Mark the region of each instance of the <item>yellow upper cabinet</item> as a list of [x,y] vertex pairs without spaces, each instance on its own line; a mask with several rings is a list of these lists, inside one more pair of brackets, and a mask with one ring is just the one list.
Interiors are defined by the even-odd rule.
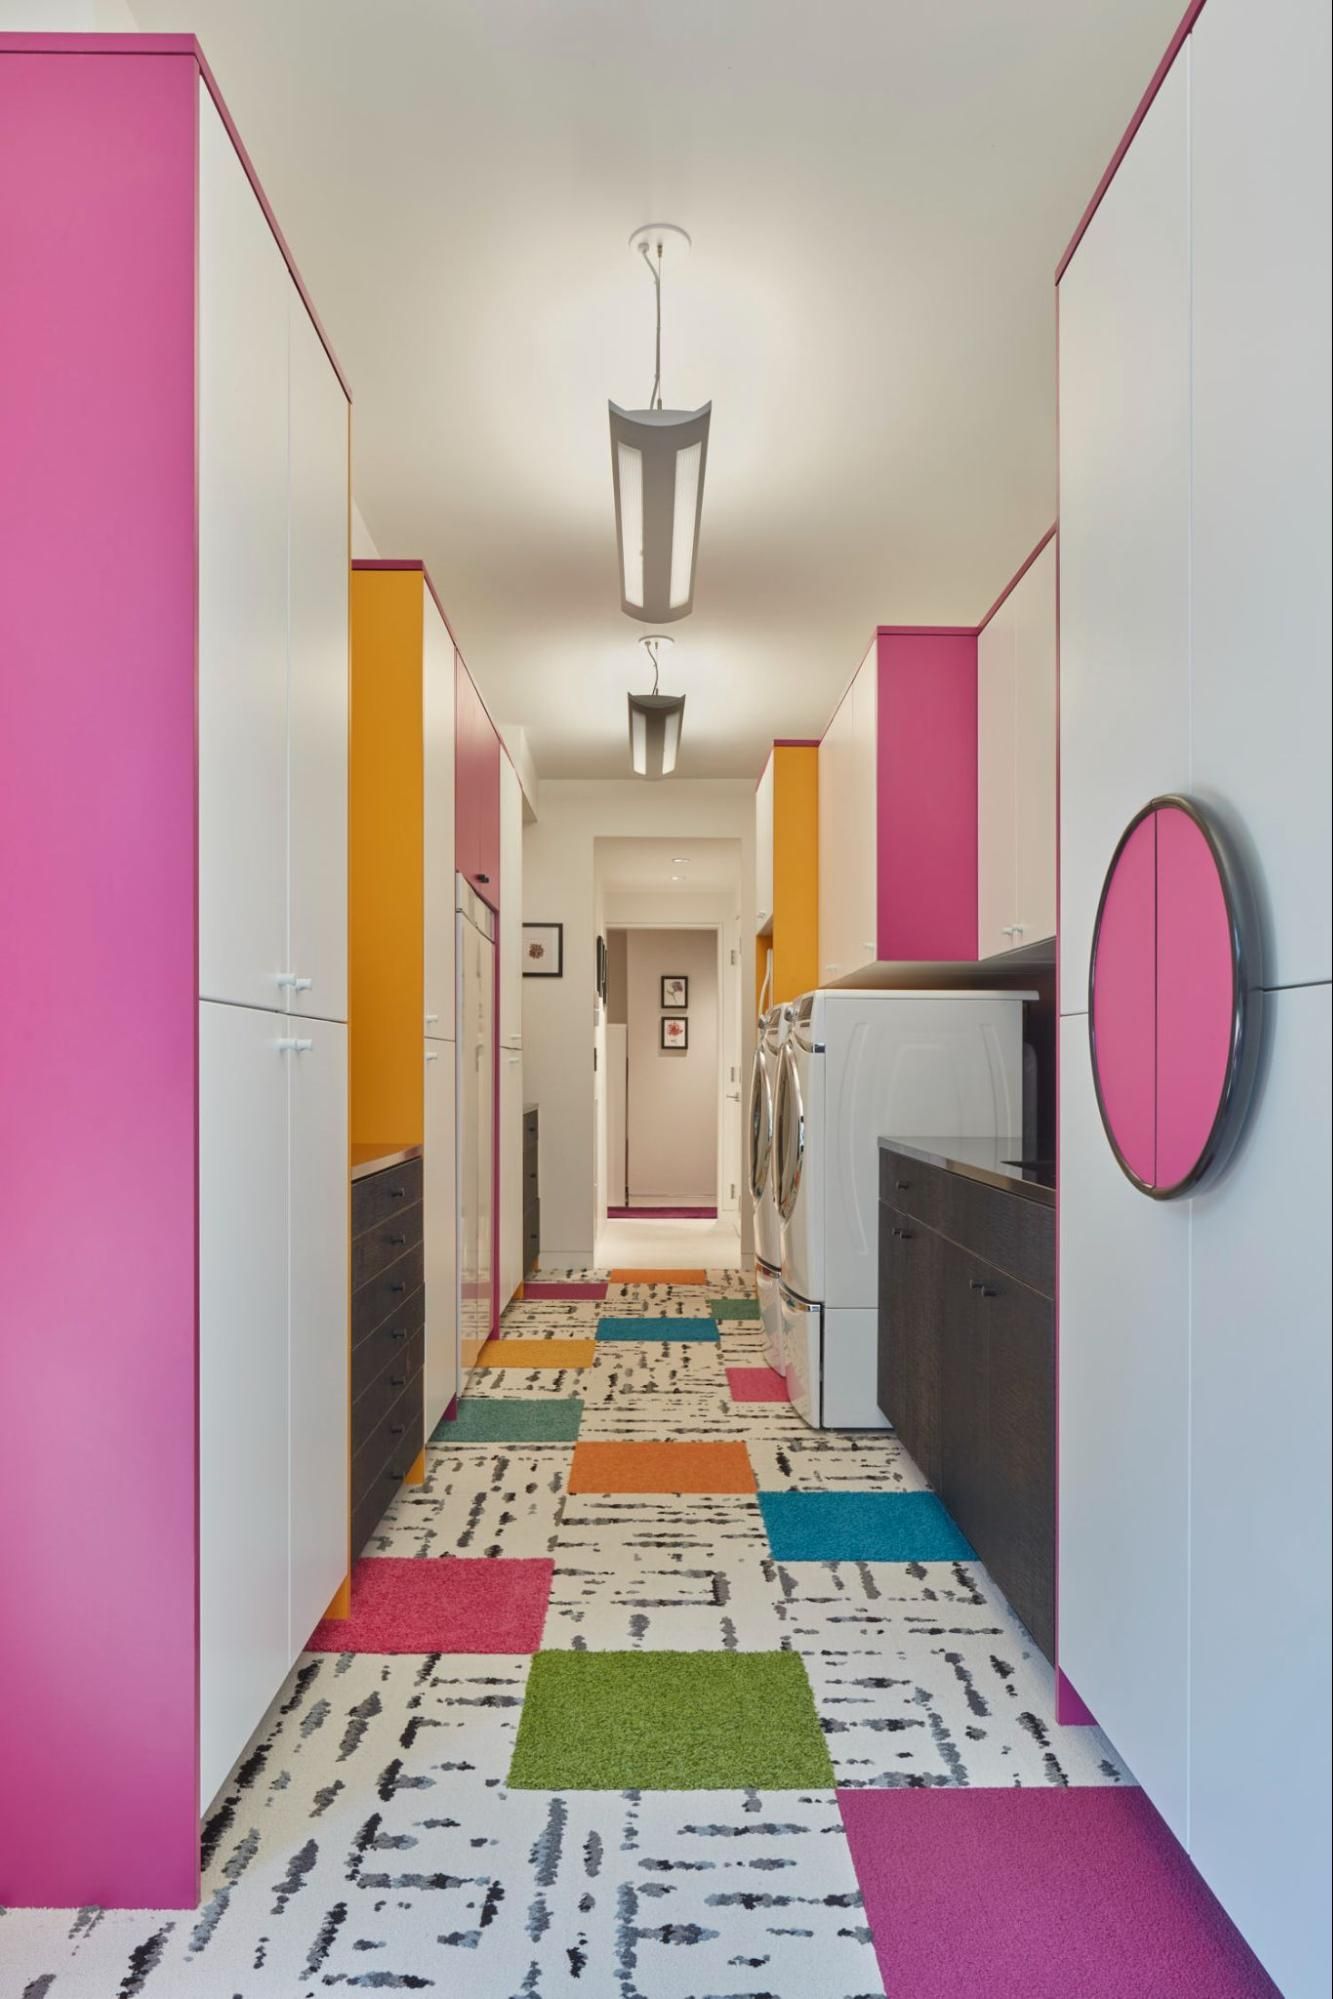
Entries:
[[756,916],[758,981],[763,988],[770,950],[773,974],[764,1004],[778,1004],[794,998],[818,984],[818,745],[814,743],[775,743],[756,792]]

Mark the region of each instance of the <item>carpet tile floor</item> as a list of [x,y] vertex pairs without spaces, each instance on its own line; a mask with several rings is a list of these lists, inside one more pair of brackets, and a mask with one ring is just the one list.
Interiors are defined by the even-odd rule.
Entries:
[[[424,1485],[402,1490],[364,1552],[348,1641],[384,1650],[307,1650],[204,1822],[202,1906],[196,1912],[0,1911],[0,1992],[18,1999],[302,1999],[367,1990],[514,1999],[958,1999],[963,1993],[1252,1999],[1270,1990],[1097,1731],[1057,1725],[1052,1672],[891,1433],[812,1433],[767,1380],[751,1282],[740,1272],[568,1272],[515,1304],[467,1385],[462,1417],[431,1438]],[[1083,1849],[1098,1856],[1095,1891],[1064,1891],[1057,1868]],[[703,1340],[662,1325],[599,1339],[602,1321],[697,1321],[708,1312]],[[1139,1892],[1150,1905],[1151,1937],[1135,1932]],[[337,1645],[336,1626],[322,1626],[313,1645]]]

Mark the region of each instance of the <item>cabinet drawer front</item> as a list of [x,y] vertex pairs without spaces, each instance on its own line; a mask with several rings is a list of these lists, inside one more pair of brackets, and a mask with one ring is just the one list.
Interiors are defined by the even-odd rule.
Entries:
[[423,1282],[423,1244],[418,1241],[355,1293],[352,1300],[352,1338],[353,1346],[370,1334],[392,1314],[399,1312],[413,1293],[420,1289]]
[[1055,1210],[1020,1195],[1011,1195],[960,1176],[950,1176],[941,1228],[945,1234],[979,1259],[1047,1298],[1054,1296],[1055,1242]]
[[[397,1497],[404,1479],[420,1449],[421,1417],[421,1384],[419,1379],[415,1393],[415,1411],[401,1412],[396,1406],[389,1423],[382,1424],[374,1436],[379,1440],[380,1456],[376,1456],[373,1449],[367,1449],[353,1471],[352,1555],[358,1558],[392,1501]],[[390,1438],[387,1432],[402,1423],[403,1434]],[[412,1405],[413,1390],[401,1400]]]
[[352,1245],[352,1290],[356,1292],[423,1239],[423,1205],[418,1203],[355,1236]]
[[399,1313],[393,1315],[354,1348],[352,1356],[352,1415],[353,1431],[359,1443],[369,1431],[364,1424],[358,1429],[357,1411],[372,1385],[382,1380],[386,1372],[403,1377],[396,1392],[400,1393],[418,1364],[412,1359],[418,1340],[424,1333],[424,1290],[418,1290]]
[[418,1158],[384,1170],[352,1183],[352,1231],[354,1236],[361,1234],[422,1201],[422,1160]]
[[523,1113],[523,1126],[525,1138],[535,1143],[538,1137],[539,1125],[539,1116],[536,1109]]
[[925,1163],[885,1150],[880,1151],[880,1198],[902,1214],[910,1216],[930,1227],[941,1228],[945,1218],[950,1181],[955,1177]]
[[945,1247],[939,1237],[899,1210],[880,1203],[877,1404],[928,1481],[938,1484],[940,1468],[940,1428],[941,1262]]
[[354,1406],[352,1414],[352,1454],[354,1467],[364,1451],[374,1457],[387,1447],[382,1438],[377,1445],[376,1439],[388,1419],[393,1418],[386,1433],[391,1444],[396,1444],[409,1433],[397,1427],[401,1418],[393,1413],[421,1384],[423,1376],[425,1335],[423,1326],[410,1336],[398,1357],[392,1358]]

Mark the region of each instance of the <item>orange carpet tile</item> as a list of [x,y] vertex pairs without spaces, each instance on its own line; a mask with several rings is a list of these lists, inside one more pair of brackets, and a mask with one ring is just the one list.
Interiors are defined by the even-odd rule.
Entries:
[[757,1483],[743,1442],[657,1442],[581,1441],[575,1445],[568,1488],[571,1493],[644,1493],[753,1494]]
[[591,1367],[596,1353],[596,1342],[590,1339],[562,1338],[536,1340],[504,1339],[490,1341],[481,1349],[478,1364],[483,1367],[573,1369]]
[[708,1273],[702,1269],[625,1269],[612,1269],[609,1280],[611,1284],[645,1285],[666,1284],[685,1287],[695,1287],[707,1285]]

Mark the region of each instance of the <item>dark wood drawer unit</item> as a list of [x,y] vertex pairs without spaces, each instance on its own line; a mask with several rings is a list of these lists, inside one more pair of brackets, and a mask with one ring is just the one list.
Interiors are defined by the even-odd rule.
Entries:
[[353,1239],[415,1206],[419,1208],[423,1197],[423,1179],[422,1162],[419,1156],[353,1180],[351,1223]]
[[423,1260],[422,1161],[414,1157],[355,1178],[352,1187],[351,1517],[353,1558],[359,1555],[423,1447],[425,1315]]
[[538,1264],[540,1253],[539,1119],[536,1107],[527,1107],[523,1115],[524,1157],[523,1190],[523,1274],[525,1279]]
[[[1053,1654],[1055,1610],[1054,1555],[1055,1489],[1054,1212],[1051,1197],[1008,1191],[999,1172],[989,1181],[884,1150],[881,1154],[878,1398],[882,1409],[1048,1659]],[[913,1198],[915,1212],[899,1204]]]

